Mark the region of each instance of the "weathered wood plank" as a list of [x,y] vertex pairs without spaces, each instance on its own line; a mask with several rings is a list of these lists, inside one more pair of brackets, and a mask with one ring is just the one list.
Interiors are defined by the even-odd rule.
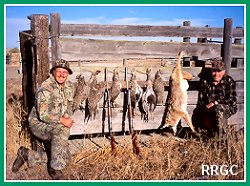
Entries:
[[[223,28],[202,27],[198,27],[172,26],[160,26],[138,25],[108,25],[86,24],[61,24],[61,35],[64,36],[126,36],[130,37],[143,36],[150,36],[155,37],[159,36],[170,37],[201,37],[222,38],[223,36]],[[233,37],[242,38],[244,37],[244,30],[241,28],[235,28],[233,31]]]
[[244,59],[237,59],[237,67],[239,67],[240,69],[240,67],[244,68],[244,63],[245,63]]
[[[71,67],[73,71],[73,75],[69,77],[73,82],[77,79],[74,78],[79,74],[80,74],[84,75],[85,79],[89,80],[91,73],[97,70],[101,70],[101,73],[97,76],[97,80],[99,81],[103,81],[104,79],[104,68],[106,67],[108,71],[107,80],[110,81],[112,80],[112,75],[113,69],[117,69],[119,73],[119,77],[120,81],[124,80],[125,74],[124,68],[120,62],[116,67],[115,64],[103,63],[105,62],[101,63],[94,63],[86,64],[86,65],[82,63],[78,64],[74,63],[71,63]],[[147,66],[147,63],[143,63],[138,66],[133,65],[128,67],[128,77],[130,78],[132,69],[136,71],[137,79],[138,82],[147,80],[146,79],[146,71],[147,67],[152,69],[151,74],[152,74],[152,78],[154,78],[156,71],[160,69],[162,70],[162,77],[166,84],[167,85],[168,85],[168,81],[172,72],[173,68],[175,64],[169,64],[172,66],[165,66],[163,67],[159,65],[153,65]],[[231,71],[231,75],[237,83],[244,82],[244,74],[245,72],[243,68],[233,68],[229,71]],[[194,77],[192,81],[199,81],[199,75],[202,71],[202,67],[183,67],[183,70],[188,72],[192,74]],[[143,83],[140,85],[144,86],[144,82],[140,82]]]
[[[36,88],[48,77],[49,73],[49,58],[48,54],[49,42],[49,20],[47,15],[39,14],[34,14],[30,16],[31,20],[31,33],[34,37],[34,41],[35,49],[33,56],[35,60],[36,64],[32,64],[34,65],[34,69],[33,73],[37,77],[33,78]],[[36,89],[34,89],[34,92],[36,92]]]
[[[91,60],[106,59],[108,60],[113,59],[117,59],[119,60],[127,58],[175,58],[178,52],[182,50],[185,51],[187,56],[199,56],[199,60],[214,58],[221,56],[221,44],[203,43],[191,43],[167,42],[145,41],[125,41],[103,40],[82,39],[78,38],[60,38],[60,42],[62,47],[62,58],[69,60]],[[232,45],[232,57],[237,58],[244,58],[244,45]]]
[[[73,126],[71,127],[70,131],[70,135],[95,134],[101,133],[102,131],[102,122],[101,118],[102,114],[101,109],[97,115],[96,119],[92,120],[91,120],[86,124],[84,124],[84,112],[78,111],[74,112],[73,118],[75,122]],[[146,123],[142,120],[140,115],[138,115],[133,118],[134,128],[136,130],[153,130],[158,128],[161,124],[163,115],[165,108],[164,106],[159,106],[155,108],[154,119],[150,119],[149,122]],[[112,109],[112,124],[113,132],[121,132],[122,130],[122,108],[114,108],[116,109]],[[238,112],[229,119],[229,124],[234,125],[243,125],[244,123],[244,106],[240,103]],[[196,105],[189,105],[187,109],[191,118],[194,109]],[[105,124],[105,133],[108,132],[108,124],[106,119]],[[187,126],[184,120],[181,120],[182,126],[186,127]],[[125,130],[128,131],[128,123],[126,122],[125,126]]]
[[[237,78],[242,80],[236,83],[239,83],[239,89],[236,90],[237,92],[238,103],[240,107],[238,113],[229,120],[231,124],[241,124],[244,120],[244,114],[243,109],[245,108],[241,105],[244,105],[244,90],[242,87],[244,84],[243,80],[243,75],[239,77],[239,74],[243,74],[244,69],[232,69],[232,70]],[[84,133],[100,133],[101,129],[99,125],[101,124],[101,110],[94,121],[90,121],[86,126],[76,124],[74,129],[72,127],[72,135],[78,135],[83,132]],[[160,124],[162,117],[163,112],[165,107],[158,105],[155,111],[155,116],[154,121],[150,121],[149,123],[144,123],[140,118],[140,116],[137,116],[134,118],[134,122],[140,124],[138,130],[145,130],[156,129]],[[121,118],[123,99],[123,94],[122,92],[116,101],[118,107],[114,109],[113,113],[113,128],[115,132],[121,131]],[[198,98],[198,86],[197,89],[188,91],[188,112],[192,115],[193,110],[196,106]],[[146,71],[146,66],[134,66],[130,69],[135,69],[137,73],[138,83],[143,87],[145,87]],[[164,100],[166,100],[168,92],[167,90],[169,77],[172,71],[173,67],[162,67],[165,87],[166,87],[164,95]],[[95,69],[90,65],[85,67],[84,64],[82,70],[81,68],[81,73],[86,75],[88,72],[87,80],[90,76],[90,72],[97,70],[104,70],[104,65],[95,65]],[[184,70],[194,73],[197,76],[201,71],[202,67],[183,67]],[[108,70],[107,79],[110,87],[111,83],[113,67],[109,67]],[[84,117],[84,113],[80,113],[80,116],[76,116],[76,123],[80,123],[83,124]],[[123,83],[124,75],[124,67],[118,67],[120,74],[120,79]],[[103,81],[104,77],[103,73],[98,74],[98,81]],[[157,68],[152,68],[152,75],[159,69]],[[102,101],[100,101],[100,107],[99,109],[102,109]],[[182,121],[184,127],[186,122]]]
[[239,81],[244,81],[245,77],[244,79],[245,70],[242,68],[231,68],[230,72],[230,76],[232,76],[236,82],[238,81],[241,82]]
[[20,44],[20,49],[22,61],[22,83],[23,103],[23,108],[25,112],[25,113],[29,113],[32,108],[34,104],[34,101],[29,101],[34,99],[33,85],[32,78],[32,58],[31,54],[32,40],[32,34],[31,36],[29,32],[27,35],[27,32],[19,32]]
[[[191,22],[189,21],[184,21],[183,23],[183,27],[186,28],[186,27],[190,27]],[[184,35],[186,37],[183,37],[183,42],[190,42],[190,36]]]
[[230,18],[226,19],[224,19],[224,23],[223,40],[223,52],[222,54],[223,60],[225,64],[225,69],[227,74],[230,74],[231,65],[232,57],[232,43],[233,25],[233,20]]
[[243,81],[237,81],[236,84],[236,89],[239,90],[244,90],[245,84]]
[[245,99],[244,90],[236,90],[237,96],[237,103],[242,104],[246,103],[245,102]]
[[50,14],[50,28],[51,46],[51,54],[52,66],[54,66],[54,62],[59,59],[61,58],[61,47],[59,42],[60,30],[60,14],[56,13],[51,13],[53,14]]

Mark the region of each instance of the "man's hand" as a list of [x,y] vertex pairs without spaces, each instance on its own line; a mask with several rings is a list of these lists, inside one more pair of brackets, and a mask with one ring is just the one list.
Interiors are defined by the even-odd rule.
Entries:
[[60,123],[64,125],[65,127],[69,128],[73,125],[74,121],[69,117],[61,117],[60,119]]

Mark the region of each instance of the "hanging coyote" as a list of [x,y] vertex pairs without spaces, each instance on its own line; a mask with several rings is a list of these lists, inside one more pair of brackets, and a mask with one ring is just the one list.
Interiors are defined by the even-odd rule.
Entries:
[[183,51],[179,53],[177,57],[177,61],[176,65],[173,70],[169,81],[170,91],[167,100],[166,116],[165,123],[164,123],[159,127],[162,128],[171,127],[173,130],[175,135],[177,131],[177,125],[182,117],[195,134],[195,130],[193,126],[189,115],[187,111],[187,90],[189,87],[187,80],[191,80],[193,78],[192,74],[189,73],[181,70],[181,60],[183,56],[184,52]]

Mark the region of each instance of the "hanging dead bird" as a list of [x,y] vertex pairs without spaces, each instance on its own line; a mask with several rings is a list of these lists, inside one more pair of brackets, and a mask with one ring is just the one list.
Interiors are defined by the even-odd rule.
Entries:
[[79,109],[82,110],[84,110],[84,104],[89,95],[91,87],[93,87],[97,84],[97,80],[96,76],[102,71],[98,70],[94,72],[93,71],[90,78],[88,82],[86,82],[84,76],[81,75],[81,74],[76,77],[77,81],[75,96],[74,95],[73,110],[74,112]]
[[93,86],[94,88],[97,83],[97,77],[96,77],[101,71],[100,70],[96,70],[96,71],[91,73],[91,76],[89,80],[89,85],[92,89]]
[[153,84],[153,89],[156,96],[156,100],[158,105],[163,105],[164,101],[163,98],[164,100],[164,89],[165,89],[163,80],[162,75],[162,70],[161,69],[157,70],[157,71],[155,75],[155,78]]
[[115,101],[118,97],[120,94],[122,86],[119,80],[119,73],[117,69],[114,69],[113,71],[112,84],[110,90],[110,100],[111,104],[113,107],[118,105],[115,102]]
[[130,93],[132,110],[132,116],[134,117],[136,114],[138,104],[142,97],[143,91],[143,90],[138,83],[136,79],[136,73],[133,69],[130,81],[131,89]]
[[90,117],[94,120],[98,111],[98,104],[101,99],[102,99],[106,86],[105,82],[98,82],[94,88],[93,86],[90,90],[90,93],[86,103],[87,103],[87,107],[89,112],[86,118],[87,120],[85,121],[88,121]]
[[90,80],[90,92],[88,97],[86,101],[85,112],[85,122],[89,122],[88,121],[91,116],[92,120],[95,119],[96,115],[98,111],[98,104],[101,99],[103,96],[106,86],[105,82],[102,82],[104,81],[98,83],[97,80],[96,75],[97,75],[102,71],[98,70],[94,73],[92,73]]
[[88,97],[90,92],[90,88],[89,83],[85,81],[84,76],[82,76],[81,74],[76,77],[77,81],[76,90],[74,97],[73,104],[73,112],[74,112],[79,109],[82,110],[84,110],[85,101]]
[[147,121],[148,123],[149,119],[153,119],[153,113],[156,107],[156,96],[153,90],[153,84],[151,78],[151,69],[147,69],[146,72],[147,76],[146,83],[146,87],[147,85],[145,92],[143,94],[142,98],[142,102],[143,114],[142,112],[143,119],[146,123]]

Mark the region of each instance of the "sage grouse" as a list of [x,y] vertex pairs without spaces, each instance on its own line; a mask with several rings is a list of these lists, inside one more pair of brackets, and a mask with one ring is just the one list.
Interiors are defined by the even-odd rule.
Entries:
[[76,77],[77,81],[76,87],[76,91],[74,97],[73,106],[73,110],[74,112],[79,109],[82,110],[84,110],[84,103],[87,98],[88,98],[90,91],[91,87],[93,87],[97,84],[97,80],[96,75],[97,75],[102,71],[98,70],[96,71],[91,73],[91,76],[88,82],[86,82],[84,76],[81,75],[81,74]]
[[97,83],[97,77],[96,77],[101,71],[100,70],[96,70],[96,71],[91,73],[91,77],[90,77],[89,82],[91,89],[93,86],[94,88]]
[[164,124],[159,128],[171,127],[173,130],[175,135],[176,133],[178,124],[181,118],[183,118],[194,133],[195,133],[195,130],[193,126],[189,115],[187,111],[187,90],[189,86],[187,80],[191,80],[193,78],[192,74],[188,73],[189,72],[182,71],[181,64],[181,59],[183,56],[183,51],[178,54],[176,65],[171,73],[169,87],[170,85],[170,91],[167,100],[167,105],[166,110],[167,108],[166,118]]
[[110,100],[111,104],[113,107],[118,105],[115,102],[115,101],[118,97],[120,94],[122,86],[119,80],[119,73],[117,69],[114,69],[113,71],[112,84],[110,90]]
[[144,93],[143,92],[142,101],[142,107],[144,112],[143,113],[143,120],[146,122],[150,121],[148,120],[150,119],[148,118],[153,119],[153,113],[156,107],[156,96],[153,90],[153,84],[151,78],[151,69],[147,69],[146,72],[147,76],[146,83],[146,89]]
[[102,98],[106,87],[106,83],[103,81],[98,83],[97,81],[96,74],[97,76],[100,72],[99,70],[94,73],[92,73],[90,85],[90,92],[88,97],[86,101],[85,117],[85,121],[88,122],[89,118],[91,117],[92,120],[95,119],[98,109],[98,104],[101,99]]
[[85,81],[84,76],[81,75],[81,74],[76,77],[77,81],[76,88],[76,91],[74,96],[73,107],[73,112],[74,112],[79,109],[82,110],[84,109],[85,100],[88,98],[90,92],[90,88],[89,83]]
[[157,73],[156,71],[154,82],[153,85],[153,89],[156,96],[156,100],[158,105],[163,105],[164,99],[163,101],[164,97],[164,89],[165,89],[163,80],[162,75],[162,71],[160,68],[158,71],[157,69]]
[[133,118],[136,114],[138,104],[142,97],[143,91],[143,90],[138,83],[136,79],[136,71],[134,70],[130,73],[132,73],[130,81],[131,88],[130,95],[131,99],[132,113]]

